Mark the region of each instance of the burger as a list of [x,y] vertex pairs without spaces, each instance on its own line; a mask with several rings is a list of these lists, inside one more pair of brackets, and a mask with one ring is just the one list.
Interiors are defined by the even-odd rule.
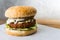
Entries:
[[8,18],[6,22],[6,28],[5,26],[6,32],[7,34],[15,36],[25,36],[30,35],[37,32],[36,19],[35,21],[34,17],[36,14],[36,9],[34,7],[28,6],[15,6],[8,8],[5,12],[5,16]]

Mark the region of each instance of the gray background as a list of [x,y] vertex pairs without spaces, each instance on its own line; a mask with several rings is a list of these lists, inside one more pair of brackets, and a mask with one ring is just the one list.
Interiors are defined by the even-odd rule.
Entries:
[[0,19],[5,19],[4,13],[7,8],[11,6],[18,5],[22,6],[21,5],[29,6],[33,6],[37,9],[37,13],[35,17],[38,18],[43,18],[47,19],[45,18],[50,19],[60,19],[60,0],[0,0]]

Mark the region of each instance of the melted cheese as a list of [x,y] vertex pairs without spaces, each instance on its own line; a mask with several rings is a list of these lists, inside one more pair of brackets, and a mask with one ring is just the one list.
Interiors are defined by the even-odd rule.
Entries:
[[[11,24],[9,23],[14,22],[15,25],[18,21],[20,21],[25,20],[23,19],[8,19],[7,22],[7,24]],[[18,23],[22,23],[24,22],[20,22]]]
[[21,21],[25,19],[23,19],[16,19],[16,21]]
[[7,22],[7,24],[10,24],[11,22],[15,22],[14,19],[8,19]]
[[[17,22],[19,23],[23,23],[24,22],[19,22],[17,21],[21,21],[25,19],[8,19],[7,22],[7,24],[11,24],[9,23],[14,22],[15,25]],[[25,21],[26,23],[31,21],[29,20]],[[32,21],[33,21],[33,20],[32,19]]]

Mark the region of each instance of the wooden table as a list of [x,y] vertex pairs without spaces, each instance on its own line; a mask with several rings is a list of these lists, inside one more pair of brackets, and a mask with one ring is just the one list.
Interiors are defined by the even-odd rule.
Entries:
[[5,20],[0,20],[0,25],[5,23],[7,21]]
[[56,28],[60,28],[60,20],[58,19],[37,19],[37,23],[40,24],[45,25]]

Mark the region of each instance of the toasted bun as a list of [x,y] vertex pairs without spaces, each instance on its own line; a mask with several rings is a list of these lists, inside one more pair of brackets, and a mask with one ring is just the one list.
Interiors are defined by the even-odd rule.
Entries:
[[28,6],[15,6],[8,8],[5,13],[5,16],[9,18],[13,18],[24,17],[34,16],[36,13],[36,9],[34,7]]
[[36,32],[37,32],[37,27],[36,29],[27,31],[20,31],[12,30],[6,29],[6,33],[9,35],[16,36],[27,36],[32,34]]

